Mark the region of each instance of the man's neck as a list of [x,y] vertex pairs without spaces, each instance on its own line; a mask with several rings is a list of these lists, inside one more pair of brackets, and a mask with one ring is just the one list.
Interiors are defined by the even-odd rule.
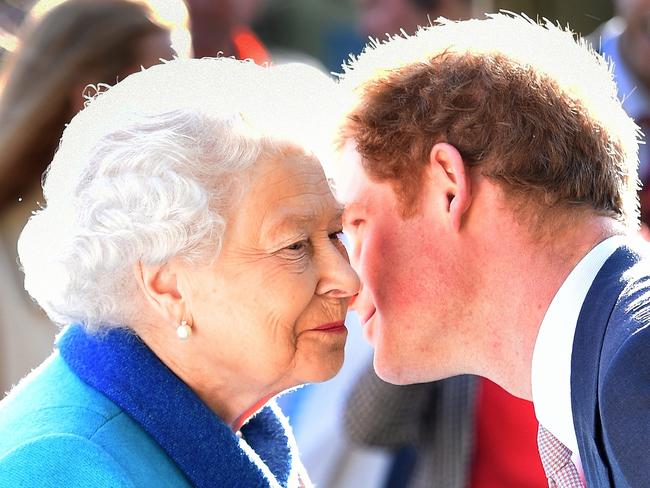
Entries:
[[516,396],[532,400],[531,372],[533,352],[539,329],[550,304],[558,290],[579,261],[599,243],[610,236],[620,233],[612,219],[595,216],[584,220],[582,224],[569,227],[551,242],[526,239],[512,240],[505,246],[493,250],[493,257],[500,265],[491,267],[494,271],[488,278],[489,288],[479,316],[491,317],[490,323],[485,324],[487,333],[482,368],[478,373],[491,379]]

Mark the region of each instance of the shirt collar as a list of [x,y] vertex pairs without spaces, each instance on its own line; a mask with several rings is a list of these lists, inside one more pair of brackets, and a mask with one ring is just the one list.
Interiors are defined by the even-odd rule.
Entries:
[[547,311],[540,327],[533,352],[532,369],[532,393],[536,415],[539,422],[574,453],[579,453],[573,421],[570,384],[572,348],[578,317],[584,300],[595,277],[602,266],[611,255],[624,241],[623,236],[613,236],[596,245],[575,267],[558,290]]
[[292,470],[292,457],[296,455],[295,441],[288,431],[288,424],[274,404],[263,409],[241,429],[242,437],[238,436],[197,397],[195,393],[158,359],[155,355],[135,334],[123,329],[111,329],[100,334],[88,334],[81,326],[72,325],[56,341],[62,357],[74,372],[86,383],[102,393],[120,407],[151,435],[195,487],[236,486],[267,487],[294,486],[298,484],[296,470]]

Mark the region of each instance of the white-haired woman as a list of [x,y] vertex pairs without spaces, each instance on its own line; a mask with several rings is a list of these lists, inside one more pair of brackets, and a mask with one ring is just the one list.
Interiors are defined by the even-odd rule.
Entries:
[[297,486],[310,484],[299,462],[292,437],[272,398],[287,388],[332,377],[341,366],[346,335],[344,321],[348,300],[360,286],[339,239],[341,211],[331,194],[312,146],[326,110],[321,110],[332,81],[300,65],[266,68],[226,58],[169,62],[134,75],[96,97],[67,127],[44,184],[46,207],[30,219],[18,243],[27,289],[55,322],[68,325],[58,339],[58,350],[0,403],[0,486],[246,486]]

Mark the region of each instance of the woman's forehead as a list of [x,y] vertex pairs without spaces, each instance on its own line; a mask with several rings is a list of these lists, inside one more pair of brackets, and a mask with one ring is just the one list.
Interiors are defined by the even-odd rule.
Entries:
[[327,228],[333,224],[341,222],[343,210],[340,206],[328,202],[324,205],[315,206],[307,206],[299,208],[293,207],[279,207],[271,210],[267,215],[261,227],[261,233],[267,237],[272,238],[292,232],[298,229]]
[[246,226],[246,233],[253,233],[270,238],[298,229],[308,229],[315,226],[326,227],[332,222],[340,221],[343,209],[334,198],[318,161],[314,157],[304,155],[281,155],[263,160],[256,164],[252,171],[251,183],[244,198],[234,211],[233,216],[238,222],[237,227]]

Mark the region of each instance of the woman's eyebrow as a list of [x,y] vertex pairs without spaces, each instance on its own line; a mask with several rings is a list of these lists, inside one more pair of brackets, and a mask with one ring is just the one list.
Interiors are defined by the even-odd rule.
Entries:
[[269,237],[274,238],[281,234],[299,229],[301,230],[306,228],[318,218],[315,212],[305,209],[295,209],[283,208],[273,213],[273,215],[263,221],[261,228],[261,234]]
[[331,223],[337,221],[341,221],[343,212],[343,207],[335,207],[329,217],[320,213],[315,212],[311,209],[301,208],[303,209],[287,208],[283,208],[262,223],[261,232],[266,235],[272,238],[284,232],[308,229],[323,222]]

